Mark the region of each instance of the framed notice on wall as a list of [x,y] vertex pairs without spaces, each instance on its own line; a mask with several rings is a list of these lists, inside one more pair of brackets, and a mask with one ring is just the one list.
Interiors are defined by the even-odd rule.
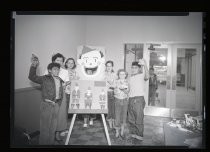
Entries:
[[100,81],[82,80],[73,80],[71,83],[71,91],[69,104],[69,108],[68,112],[71,113],[79,114],[80,113],[97,113],[99,114],[108,113],[107,96],[107,94],[106,81]]

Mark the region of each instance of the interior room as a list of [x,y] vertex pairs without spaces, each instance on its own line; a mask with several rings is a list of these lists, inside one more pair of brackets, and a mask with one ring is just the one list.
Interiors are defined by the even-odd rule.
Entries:
[[[108,131],[110,139],[111,145],[126,146],[132,145],[137,146],[182,146],[199,148],[204,146],[204,138],[202,134],[205,130],[190,130],[191,134],[190,136],[186,128],[183,132],[169,125],[171,121],[176,125],[183,120],[189,118],[184,114],[189,114],[190,118],[204,117],[204,107],[202,97],[202,33],[203,24],[201,12],[191,12],[187,15],[157,16],[107,15],[43,15],[35,15],[19,14],[13,11],[14,30],[14,107],[12,107],[13,113],[14,127],[22,129],[28,134],[40,131],[40,104],[42,101],[42,94],[40,85],[29,80],[28,76],[31,63],[31,57],[34,53],[39,59],[39,66],[37,69],[37,75],[44,75],[48,65],[51,61],[52,56],[57,53],[61,53],[66,58],[72,58],[77,59],[77,52],[78,46],[84,45],[105,47],[105,61],[111,60],[115,63],[113,69],[116,73],[120,69],[125,69],[128,73],[128,79],[132,75],[131,65],[133,61],[139,61],[139,59],[145,59],[148,69],[153,68],[157,79],[157,89],[155,90],[154,99],[149,95],[150,89],[149,81],[146,81],[144,87],[145,93],[144,98],[146,103],[144,110],[144,132],[143,141],[139,141],[131,142],[127,139],[115,137],[115,130],[108,127]],[[102,118],[98,113],[96,119],[93,126],[84,129],[82,116],[79,113],[76,117],[69,141],[67,145],[108,145]],[[39,135],[31,139],[30,144],[39,146]],[[68,114],[68,126],[69,128],[74,114]],[[61,142],[56,143],[56,145],[64,145],[67,138],[67,133]],[[125,133],[129,134],[129,128],[125,127]],[[150,100],[154,100],[153,104]]]

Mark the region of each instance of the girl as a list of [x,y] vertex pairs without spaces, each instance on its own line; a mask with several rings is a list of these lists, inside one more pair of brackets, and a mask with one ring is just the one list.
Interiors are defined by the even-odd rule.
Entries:
[[109,124],[109,127],[112,128],[114,127],[115,113],[114,109],[115,111],[114,105],[115,107],[114,100],[114,86],[115,84],[116,76],[113,69],[114,64],[112,60],[111,62],[110,60],[106,62],[105,80],[106,80],[108,89],[108,111],[107,120]]
[[[64,66],[68,72],[68,76],[69,82],[68,80],[65,84],[65,89],[66,101],[66,105],[65,109],[66,110],[62,109],[63,111],[63,115],[65,115],[68,120],[68,111],[70,99],[71,85],[71,81],[75,79],[77,79],[76,71],[75,70],[76,66],[75,61],[73,58],[68,58],[66,61]],[[62,131],[60,135],[63,136],[65,136],[66,133],[68,133],[68,130],[63,130],[65,131]]]
[[128,101],[129,85],[127,79],[128,74],[124,69],[120,69],[117,74],[118,78],[116,81],[116,85],[114,90],[115,104],[115,121],[116,137],[119,137],[119,131],[121,128],[121,133],[120,133],[123,138],[124,134],[124,130],[126,123],[127,113],[128,105]]
[[[78,79],[77,75],[75,70],[76,68],[75,60],[72,58],[68,58],[65,63],[65,68],[68,70],[69,82],[66,83],[66,88],[67,100],[67,102],[68,100],[67,105],[69,105],[70,92],[72,91],[70,89],[71,85],[71,81],[74,80]],[[67,107],[68,109],[68,106]]]

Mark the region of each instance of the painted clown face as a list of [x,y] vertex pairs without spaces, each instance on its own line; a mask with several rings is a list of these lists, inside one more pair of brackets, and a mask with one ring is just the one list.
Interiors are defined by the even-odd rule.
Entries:
[[103,54],[100,50],[101,49],[92,49],[88,47],[87,46],[85,52],[83,47],[82,53],[77,61],[78,63],[77,72],[79,75],[80,79],[85,80],[100,80],[104,79],[101,77],[104,75],[105,65],[104,66],[105,60]]

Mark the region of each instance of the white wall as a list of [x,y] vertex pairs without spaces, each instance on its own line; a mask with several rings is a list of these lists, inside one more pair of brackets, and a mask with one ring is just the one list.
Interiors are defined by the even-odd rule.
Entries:
[[71,57],[76,58],[76,47],[85,43],[85,39],[86,17],[84,16],[73,16],[65,15],[61,16],[49,15],[17,15],[15,19],[15,89],[30,87],[33,85],[28,78],[28,70],[29,72],[31,54],[33,53],[39,57],[40,63],[38,74],[43,74],[46,69],[47,65],[51,62],[51,58],[54,53],[62,53],[66,58]]
[[106,59],[114,60],[115,66],[115,70],[123,67],[124,60],[123,55],[124,57],[124,43],[138,43],[152,41],[169,42],[196,43],[202,43],[202,13],[190,13],[190,16],[87,16],[87,23],[86,40],[87,44],[105,46],[107,50]]

